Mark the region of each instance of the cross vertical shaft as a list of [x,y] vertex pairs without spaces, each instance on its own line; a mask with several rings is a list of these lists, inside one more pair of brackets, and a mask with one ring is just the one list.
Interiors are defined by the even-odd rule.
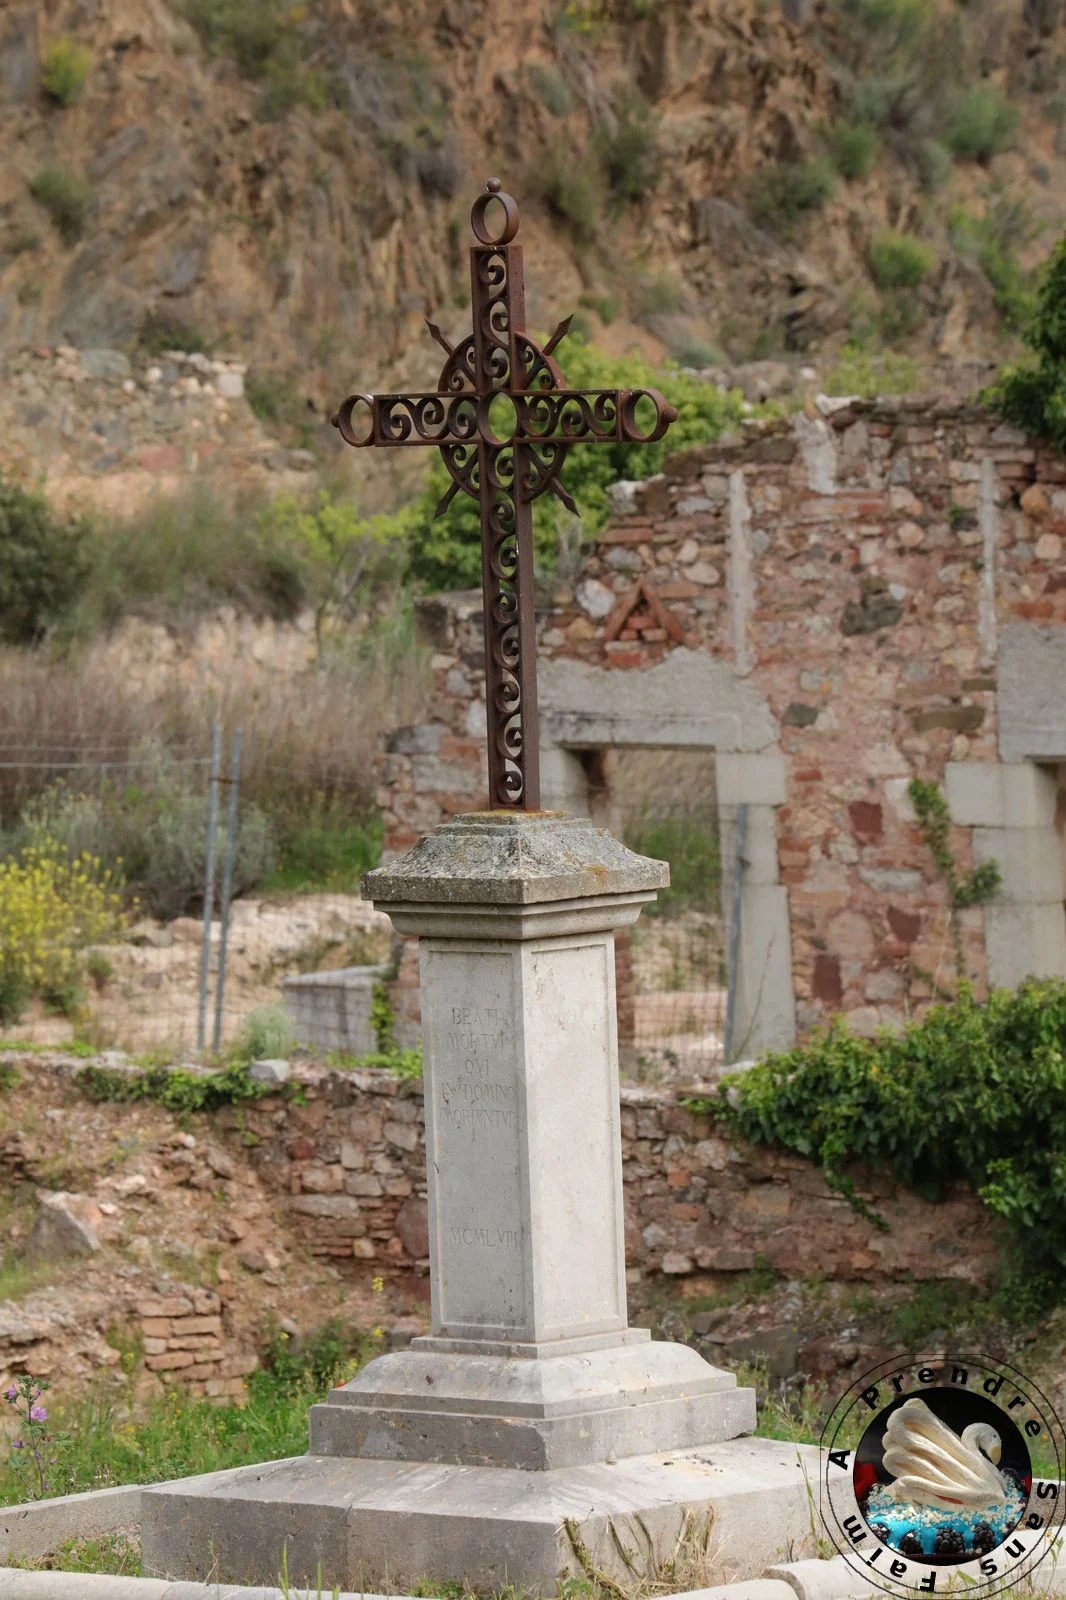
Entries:
[[524,288],[521,247],[512,243],[476,244],[471,250],[471,287],[475,381],[485,413],[478,444],[481,526],[482,575],[490,804],[497,806],[520,802],[527,811],[540,808],[539,748],[535,660],[536,638],[532,504],[522,491],[524,447],[514,440],[499,444],[492,428],[492,397],[525,386],[517,333],[524,327]]

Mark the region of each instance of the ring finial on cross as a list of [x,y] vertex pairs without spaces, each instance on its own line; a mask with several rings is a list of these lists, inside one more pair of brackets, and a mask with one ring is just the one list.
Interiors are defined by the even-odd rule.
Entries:
[[[486,192],[475,200],[471,212],[471,228],[481,246],[497,247],[509,244],[517,234],[520,222],[519,208],[513,197],[503,191],[501,181],[491,176],[485,183]],[[488,208],[496,202],[503,207],[503,227],[495,234],[490,228],[486,219]]]

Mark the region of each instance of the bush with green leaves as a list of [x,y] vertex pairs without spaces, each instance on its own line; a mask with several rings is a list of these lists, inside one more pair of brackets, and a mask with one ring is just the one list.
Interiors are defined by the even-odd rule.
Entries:
[[40,168],[28,184],[30,194],[47,210],[64,243],[71,246],[81,238],[93,195],[92,187],[85,175],[69,165],[53,161]]
[[1034,436],[1045,440],[1061,452],[1066,452],[1066,237],[1065,233],[1050,257],[1039,289],[1035,313],[1023,336],[1034,357],[1030,364],[1007,367],[986,396],[1006,419]]
[[949,236],[955,249],[976,261],[991,287],[1005,327],[1013,331],[1022,331],[1032,319],[1037,305],[1037,274],[1021,265],[1018,252],[1035,241],[1043,231],[1044,223],[1035,214],[1026,196],[994,188],[982,214],[975,214],[962,205],[953,208],[949,218]]
[[[650,444],[613,444],[575,448],[563,468],[563,480],[580,508],[582,535],[591,539],[607,519],[607,487],[622,478],[641,479],[657,473],[667,452],[707,443],[741,421],[744,399],[738,390],[724,395],[716,386],[673,369],[657,370],[639,356],[611,357],[572,335],[556,354],[571,389],[658,388],[679,411],[666,439]],[[429,485],[411,522],[409,574],[421,587],[443,590],[478,586],[481,580],[480,520],[477,504],[459,493],[444,516],[434,522],[433,511],[452,481],[439,460],[431,470]],[[573,519],[552,496],[545,495],[534,505],[534,536],[539,568],[552,571],[561,546],[572,530]]]
[[68,107],[80,96],[92,65],[92,55],[89,49],[78,41],[64,36],[55,39],[45,50],[41,67],[41,85],[44,91],[61,106]]
[[801,221],[820,209],[832,195],[834,187],[833,175],[828,163],[820,158],[801,162],[779,162],[767,164],[756,172],[748,187],[748,210],[753,220],[770,231],[789,238],[796,230]]
[[1018,122],[1018,110],[1002,98],[998,90],[991,84],[975,84],[959,94],[952,107],[945,133],[945,142],[953,154],[959,159],[985,163],[1010,145]]
[[0,639],[18,645],[36,643],[63,617],[79,593],[88,571],[85,524],[78,520],[66,520],[57,515],[42,496],[0,478]]
[[594,145],[606,183],[610,201],[615,208],[643,199],[659,182],[658,119],[651,106],[637,90],[620,99],[609,120],[601,123],[596,135]]
[[296,1033],[293,1021],[283,1001],[253,1008],[246,1019],[238,1045],[237,1054],[249,1062],[266,1059],[285,1059],[296,1046]]
[[[147,744],[135,751],[133,767],[137,779],[120,785],[106,782],[87,794],[60,783],[29,804],[14,828],[1,841],[5,856],[52,840],[73,860],[85,854],[118,866],[127,887],[144,909],[161,918],[173,918],[196,908],[203,891],[209,831],[209,806],[202,766],[182,764],[157,744]],[[250,803],[240,809],[233,882],[235,895],[249,891],[272,871],[277,853],[272,823],[260,807]],[[216,853],[220,860],[225,847],[225,820],[217,818]]]
[[1033,979],[1013,991],[995,991],[983,1002],[965,990],[951,1004],[936,1006],[900,1034],[869,1038],[854,1036],[841,1021],[805,1045],[772,1056],[723,1082],[712,1101],[696,1102],[748,1141],[784,1147],[820,1165],[830,1186],[867,1215],[873,1214],[856,1189],[856,1166],[880,1170],[930,1200],[944,1199],[957,1182],[967,1182],[1004,1226],[1035,1299],[1062,1298],[1066,1274],[1066,981]]
[[870,123],[846,121],[835,123],[829,134],[829,147],[834,166],[843,178],[849,182],[867,178],[876,164],[880,145],[880,139],[876,129]]
[[919,287],[925,280],[935,263],[935,253],[932,247],[910,235],[884,229],[875,235],[870,244],[869,253],[871,272],[878,287],[883,290],[913,289]]

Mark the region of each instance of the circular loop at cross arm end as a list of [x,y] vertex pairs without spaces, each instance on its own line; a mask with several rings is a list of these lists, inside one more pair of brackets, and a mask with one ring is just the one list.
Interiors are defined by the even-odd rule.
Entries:
[[[644,443],[656,442],[663,438],[669,426],[678,419],[678,410],[657,390],[648,388],[625,391],[620,395],[619,412],[621,437],[625,442]],[[649,430],[642,429],[637,420],[636,410],[641,400],[650,400],[654,406],[656,415],[654,427]]]
[[[376,428],[376,411],[373,397],[361,394],[353,394],[346,398],[331,419],[332,425],[336,427],[346,443],[357,448],[372,446],[375,442]],[[365,436],[361,436],[353,429],[353,421],[355,410],[360,404],[368,409],[368,429]]]

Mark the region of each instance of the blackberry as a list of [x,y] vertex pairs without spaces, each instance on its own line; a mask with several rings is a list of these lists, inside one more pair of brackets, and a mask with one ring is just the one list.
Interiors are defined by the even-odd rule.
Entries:
[[965,1540],[963,1536],[957,1529],[950,1527],[942,1527],[937,1531],[934,1547],[934,1554],[945,1556],[962,1556],[965,1552]]
[[980,1521],[975,1525],[973,1537],[973,1547],[980,1554],[986,1554],[992,1551],[996,1545],[995,1535],[990,1525],[985,1521]]
[[920,1537],[913,1530],[908,1530],[902,1537],[899,1544],[899,1549],[902,1554],[912,1556],[921,1556],[924,1552]]

